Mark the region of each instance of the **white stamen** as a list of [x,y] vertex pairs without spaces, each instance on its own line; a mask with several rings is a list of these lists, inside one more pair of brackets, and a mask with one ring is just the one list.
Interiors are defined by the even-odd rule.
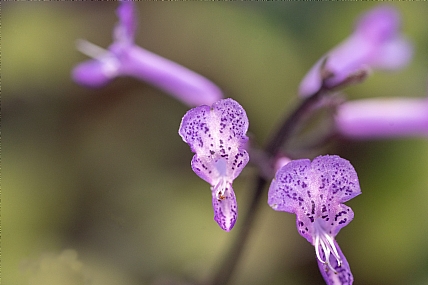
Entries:
[[[330,262],[330,255],[333,255],[335,258],[339,267],[341,266],[342,262],[339,254],[334,243],[333,239],[323,228],[320,220],[316,219],[313,224],[314,226],[314,243],[317,259],[322,263],[327,265],[333,272],[337,274],[337,271],[335,270]],[[321,249],[323,252],[325,257],[325,261],[321,257]]]
[[77,50],[91,58],[98,59],[105,56],[105,55],[109,54],[109,51],[98,46],[94,44],[82,39],[78,39],[76,42],[76,46]]

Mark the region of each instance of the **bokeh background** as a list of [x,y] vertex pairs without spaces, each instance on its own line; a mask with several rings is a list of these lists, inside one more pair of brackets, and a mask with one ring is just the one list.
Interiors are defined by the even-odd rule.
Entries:
[[[129,78],[119,78],[101,89],[89,89],[77,85],[70,78],[71,68],[87,58],[75,49],[75,40],[83,38],[105,48],[111,43],[112,29],[117,21],[115,11],[117,2],[2,2],[2,86],[2,231],[1,280],[4,285],[145,284],[190,284],[187,280],[206,281],[218,266],[240,228],[241,215],[232,233],[223,232],[213,220],[209,185],[197,177],[190,169],[192,153],[177,133],[181,118],[188,108],[168,95],[145,83]],[[144,2],[137,4],[139,23],[136,42],[143,47],[200,73],[213,81],[246,109],[250,122],[250,132],[255,144],[263,144],[280,119],[298,103],[296,92],[301,78],[317,59],[349,34],[359,13],[378,5],[370,2],[360,3],[276,2],[264,3],[178,3]],[[357,284],[428,284],[428,145],[426,137],[378,141],[337,141],[329,151],[350,160],[358,172],[363,194],[347,203],[355,212],[355,220],[340,232],[337,239],[351,266]],[[250,239],[233,279],[232,284],[324,284],[315,261],[314,248],[296,232],[294,215],[272,211],[263,201]],[[395,73],[376,73],[363,84],[346,89],[351,99],[392,96],[425,97],[428,92],[428,4],[393,2],[394,6],[402,13],[404,32],[415,44],[415,57],[408,67]],[[234,184],[242,216],[247,205],[255,170],[248,166]]]

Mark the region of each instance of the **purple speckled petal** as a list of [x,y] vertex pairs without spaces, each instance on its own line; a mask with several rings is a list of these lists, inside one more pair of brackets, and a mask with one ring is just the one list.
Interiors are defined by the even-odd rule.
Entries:
[[345,226],[352,220],[354,215],[351,209],[341,203],[345,202],[361,193],[356,172],[352,166],[348,161],[337,156],[318,156],[312,163],[308,159],[296,160],[290,162],[277,171],[275,178],[271,184],[268,195],[268,203],[274,210],[290,212],[296,214],[296,223],[299,233],[313,244],[313,237],[315,230],[313,225],[315,220],[319,220],[319,224],[325,232],[335,236],[341,228]]
[[207,106],[201,106],[189,110],[183,118],[180,126],[179,133],[183,140],[190,146],[196,157],[192,161],[192,167],[197,174],[203,179],[213,185],[216,180],[221,176],[225,176],[232,180],[238,176],[249,160],[248,152],[243,148],[248,138],[246,134],[248,127],[248,119],[244,109],[237,102],[232,99],[224,99],[215,103],[211,109]]
[[192,109],[187,112],[183,118],[179,129],[179,133],[183,140],[188,143],[191,149],[195,154],[192,160],[191,165],[194,172],[201,178],[211,184],[212,196],[213,198],[212,203],[214,211],[214,218],[223,230],[230,231],[236,222],[237,214],[237,207],[235,195],[232,188],[232,183],[249,161],[249,156],[245,148],[248,138],[246,134],[248,127],[248,119],[244,109],[237,102],[232,99],[223,99],[213,104],[212,108],[204,105]]
[[[335,247],[340,257],[341,263],[339,267],[338,260],[332,255],[330,255],[329,263],[332,268],[327,264],[323,263],[318,259],[318,265],[321,273],[324,279],[328,285],[349,285],[353,284],[353,276],[351,272],[350,267],[348,263],[339,246],[335,240],[334,243]],[[325,256],[324,252],[320,252],[322,260],[325,260]]]
[[237,219],[238,213],[236,198],[231,184],[226,182],[220,181],[218,185],[214,186],[212,190],[212,204],[214,211],[214,219],[222,229],[228,232],[232,229]]
[[303,199],[307,195],[304,193],[313,191],[308,188],[309,184],[311,161],[308,159],[303,159],[299,160],[293,160],[285,165],[277,171],[276,175],[270,186],[268,196],[268,203],[274,210],[294,213],[303,207],[303,208],[310,212],[311,207],[311,203]]
[[362,193],[361,192],[359,184],[357,174],[350,162],[335,155],[326,155],[324,156],[319,156],[312,161],[312,173],[311,177],[313,178],[312,182],[316,188],[318,188],[319,193],[326,193],[330,202],[343,203]]
[[391,137],[416,136],[428,137],[428,98],[373,98],[361,100],[351,101],[342,104],[338,109],[335,118],[337,129],[340,134],[349,138],[358,139],[386,138]]

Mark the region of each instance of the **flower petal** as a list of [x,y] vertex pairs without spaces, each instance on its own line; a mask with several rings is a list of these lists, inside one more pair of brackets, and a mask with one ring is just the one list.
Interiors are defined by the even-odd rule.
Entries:
[[115,70],[114,72],[115,67],[104,61],[100,60],[90,60],[79,64],[72,70],[72,76],[73,80],[79,84],[91,87],[99,87],[104,85],[108,83],[114,76]]
[[381,5],[363,14],[357,21],[355,29],[355,33],[359,34],[367,38],[368,40],[376,42],[382,42],[390,39],[396,36],[400,26],[400,15],[397,10],[393,7],[388,5]]
[[[219,176],[226,176],[231,181],[237,177],[248,162],[249,158],[244,146],[248,138],[245,134],[248,128],[248,119],[244,109],[235,101],[231,99],[226,99],[218,101],[214,104],[212,110],[207,106],[201,106],[189,110],[183,118],[180,126],[179,133],[183,140],[188,143],[192,150],[196,154],[192,161],[192,168],[200,177],[212,185],[217,180]],[[224,160],[224,168],[218,162],[220,159]]]
[[312,181],[321,192],[326,192],[329,197],[327,201],[334,201],[338,203],[343,203],[353,198],[361,193],[357,174],[350,162],[336,155],[327,155],[323,156],[320,156],[314,159],[311,166],[312,168],[312,175],[313,179]]
[[308,159],[296,160],[290,162],[277,171],[275,178],[271,184],[268,195],[268,203],[274,210],[290,212],[296,214],[296,223],[299,233],[311,243],[316,232],[314,228],[314,222],[317,220],[324,232],[334,236],[353,219],[354,215],[353,211],[345,205],[341,204],[358,195],[361,193],[356,172],[352,165],[348,161],[337,156],[332,156],[326,155],[315,158],[312,163]]
[[311,203],[304,200],[307,195],[306,191],[310,192],[308,186],[309,185],[311,161],[308,159],[302,159],[300,160],[293,160],[278,170],[270,186],[268,196],[268,203],[274,210],[295,213],[300,210],[310,211],[311,207]]
[[381,99],[375,98],[367,99],[346,102],[339,107],[335,119],[338,132],[343,135],[355,139],[361,139],[380,138],[410,136],[423,136],[428,137],[428,98],[383,98]]
[[[218,189],[212,189],[212,204],[214,211],[214,219],[222,229],[226,231],[230,231],[233,227],[237,219],[238,214],[236,198],[231,184],[226,182],[224,183],[220,182],[220,185],[217,185]],[[222,194],[218,195],[219,191]]]
[[392,70],[399,69],[404,67],[411,61],[413,53],[413,47],[409,41],[403,37],[397,37],[396,39],[392,40],[385,44],[379,51],[375,58],[374,57],[371,64],[374,68],[388,70]]
[[[121,58],[123,75],[131,76],[150,83],[170,94],[190,106],[210,105],[223,98],[222,90],[208,79],[189,69],[163,57],[137,46],[134,45],[126,48],[122,53]],[[118,50],[123,47],[120,44]],[[113,51],[118,54],[120,52]]]
[[136,16],[135,13],[135,9],[133,1],[122,1],[120,5],[117,9],[117,15],[119,19],[119,23],[115,26],[114,31],[114,41],[123,43],[128,44],[132,44],[134,41],[134,37],[137,26]]

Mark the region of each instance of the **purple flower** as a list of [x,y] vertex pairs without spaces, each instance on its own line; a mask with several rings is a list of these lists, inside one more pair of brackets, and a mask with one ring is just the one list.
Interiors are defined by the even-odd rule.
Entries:
[[78,41],[78,48],[84,53],[94,58],[94,59],[82,63],[76,66],[72,73],[73,79],[80,84],[93,87],[98,87],[106,84],[112,79],[118,76],[131,76],[150,83],[170,94],[190,106],[196,106],[204,104],[210,105],[223,97],[221,90],[213,83],[204,77],[174,62],[157,55],[138,46],[134,42],[134,37],[136,29],[136,23],[134,9],[134,3],[130,2],[122,2],[117,11],[119,21],[114,30],[114,43],[106,50],[85,41]]
[[245,111],[241,105],[232,99],[223,99],[213,104],[211,108],[205,105],[194,108],[188,111],[184,116],[180,126],[179,133],[183,140],[188,143],[191,149],[195,154],[191,162],[191,166],[194,172],[202,179],[211,184],[212,198],[212,203],[214,211],[214,219],[224,231],[230,231],[233,227],[236,221],[238,215],[236,198],[232,187],[232,183],[249,161],[249,156],[244,147],[249,138],[246,135],[249,123]]
[[344,136],[356,139],[385,138],[389,137],[410,136],[423,136],[428,137],[428,98],[389,98],[377,99],[367,99],[347,102],[338,107],[337,113],[335,117],[337,131]]
[[346,259],[335,240],[337,233],[353,219],[354,215],[352,209],[342,204],[361,193],[357,174],[351,164],[346,160],[334,155],[332,156],[326,155],[315,158],[312,162],[308,159],[295,160],[290,162],[279,169],[270,187],[268,195],[268,203],[274,210],[295,213],[298,232],[314,246],[320,270],[327,284],[352,284],[353,278],[349,265]]
[[370,68],[377,69],[392,70],[404,67],[410,60],[412,56],[412,47],[408,40],[399,34],[400,18],[399,13],[393,8],[389,6],[380,6],[362,15],[357,23],[353,34],[338,46],[320,59],[305,76],[302,81],[299,88],[299,93],[302,97],[306,97],[318,91],[324,82],[327,88],[332,88],[341,84],[351,77],[366,71]]

